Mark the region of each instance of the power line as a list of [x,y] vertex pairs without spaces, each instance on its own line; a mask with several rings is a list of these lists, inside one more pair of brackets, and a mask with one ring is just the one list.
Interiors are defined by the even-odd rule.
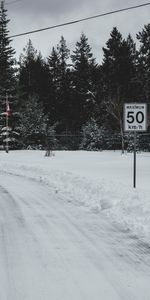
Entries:
[[100,14],[84,18],[75,20],[73,21],[68,22],[55,25],[39,29],[26,32],[17,34],[10,36],[10,38],[14,38],[17,37],[31,34],[35,33],[52,29],[56,28],[70,25],[74,24],[88,20],[90,20],[96,18],[102,17],[113,14],[125,11],[134,9],[139,8],[150,5],[150,2],[146,3],[134,6],[129,7],[116,10]]

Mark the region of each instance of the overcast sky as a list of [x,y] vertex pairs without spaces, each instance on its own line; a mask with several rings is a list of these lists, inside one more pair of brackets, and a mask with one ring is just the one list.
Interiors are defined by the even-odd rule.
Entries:
[[[53,29],[42,32],[14,38],[12,44],[12,45],[16,52],[17,59],[30,38],[32,41],[35,48],[42,53],[43,57],[47,57],[51,52],[52,46],[56,46],[59,42],[62,34],[66,40],[68,48],[73,51],[76,43],[80,38],[81,33],[84,32],[88,38],[88,41],[92,49],[94,56],[99,63],[102,59],[102,49],[109,37],[113,27],[116,26],[125,38],[130,33],[136,42],[136,33],[142,30],[143,27],[150,22],[150,4],[149,6],[115,14],[106,16],[101,18],[94,19],[68,26]],[[8,16],[10,19],[9,25],[10,35],[11,35],[55,25],[103,13],[114,10],[150,2],[147,0],[105,0],[101,1],[95,0],[15,0],[5,0],[6,7],[8,10]]]

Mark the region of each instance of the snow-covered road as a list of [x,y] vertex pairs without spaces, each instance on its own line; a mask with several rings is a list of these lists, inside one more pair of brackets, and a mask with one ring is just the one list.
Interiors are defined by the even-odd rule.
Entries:
[[150,250],[146,245],[142,244],[128,232],[125,232],[111,223],[110,219],[99,212],[89,211],[87,207],[66,201],[62,201],[61,194],[54,188],[39,181],[23,176],[19,176],[1,171],[0,176],[0,300],[74,300],[132,300],[150,300],[150,261],[149,256]]

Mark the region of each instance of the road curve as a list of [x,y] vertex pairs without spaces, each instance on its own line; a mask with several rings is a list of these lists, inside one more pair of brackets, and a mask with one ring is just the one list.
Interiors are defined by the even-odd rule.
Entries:
[[0,300],[21,300],[25,299],[30,300],[97,300],[131,300],[150,300],[150,291],[149,282],[150,268],[140,262],[140,254],[134,249],[131,254],[128,239],[125,233],[115,231],[115,229],[102,214],[97,214],[93,212],[89,212],[85,207],[74,205],[63,200],[60,193],[41,183],[24,177],[0,173],[0,282]]

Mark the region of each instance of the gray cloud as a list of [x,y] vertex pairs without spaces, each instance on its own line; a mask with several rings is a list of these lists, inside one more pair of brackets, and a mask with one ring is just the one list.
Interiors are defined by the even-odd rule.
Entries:
[[[14,39],[12,45],[16,50],[16,54],[18,57],[29,38],[33,41],[33,45],[39,50],[40,50],[45,57],[50,53],[51,47],[59,42],[61,35],[65,37],[69,48],[74,49],[76,41],[79,40],[81,32],[85,33],[89,39],[89,43],[92,47],[93,52],[97,59],[101,61],[102,53],[101,47],[104,46],[114,25],[116,25],[125,38],[130,33],[135,38],[137,32],[139,32],[145,24],[149,24],[150,6],[149,6],[133,10],[88,21],[66,27],[63,27],[27,36],[16,38]],[[109,0],[102,1],[94,0],[64,0],[66,1],[58,0],[23,0],[7,6],[8,12],[8,17],[12,20],[9,24],[10,34],[14,34],[54,25],[85,17],[102,13],[130,6],[141,4],[141,0],[125,0],[127,1]]]
[[[7,8],[8,8],[13,12],[27,14],[25,13],[30,14],[34,13],[38,15],[39,16],[44,14],[47,15],[54,15],[56,16],[60,14],[67,14],[67,13],[72,11],[73,10],[77,10],[77,6],[80,10],[80,4],[82,8],[82,6],[89,2],[90,4],[90,1],[84,0],[80,1],[68,0],[63,1],[59,0],[50,0],[52,1],[46,0],[31,0],[33,1],[27,0],[22,0],[22,1],[14,3],[14,5],[12,2],[12,5],[8,5]],[[7,1],[6,4],[7,6]]]

